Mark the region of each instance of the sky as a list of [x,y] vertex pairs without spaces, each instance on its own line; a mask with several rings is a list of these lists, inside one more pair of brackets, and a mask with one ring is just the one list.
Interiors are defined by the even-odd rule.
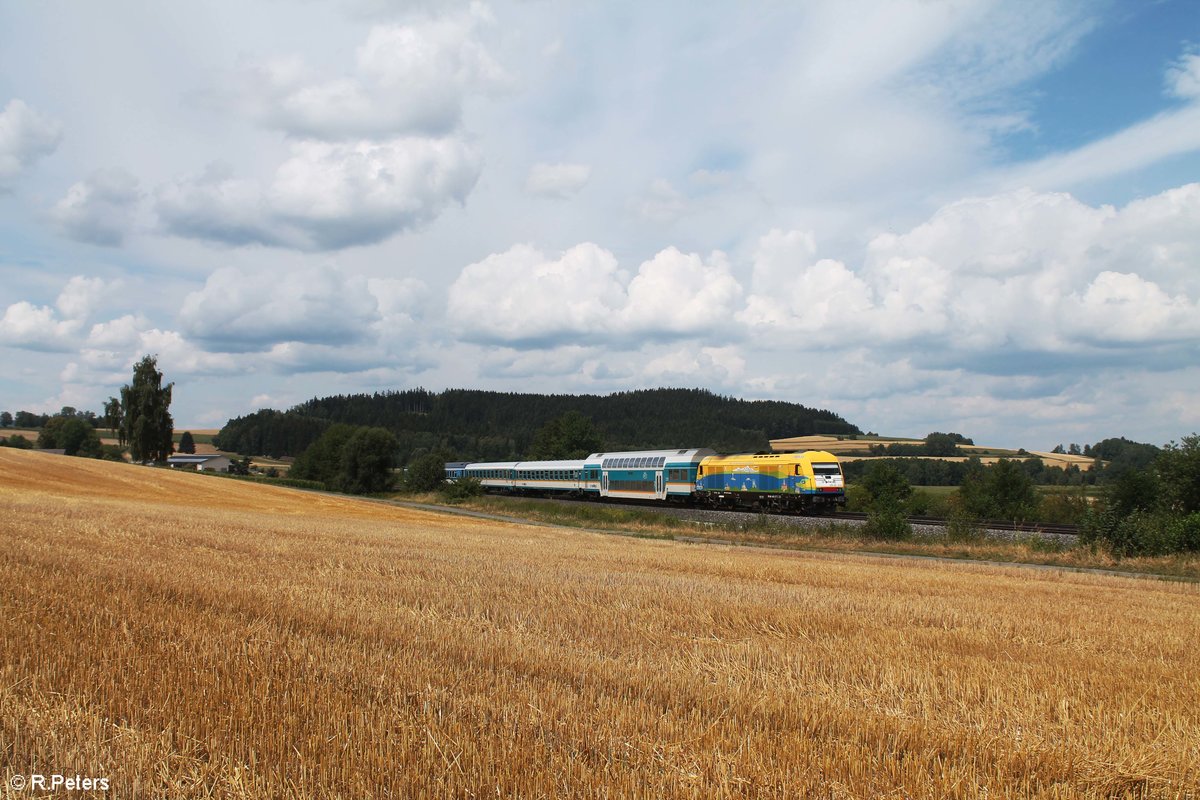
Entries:
[[1161,444],[1200,429],[1200,11],[1193,0],[828,0],[740,2],[271,0],[162,3],[49,0],[0,6],[0,411],[100,410],[148,353],[175,385],[172,410],[179,427],[210,428],[261,408],[284,409],[315,396],[424,387],[591,394],[674,385],[829,409],[869,432],[918,438],[934,430],[960,432],[980,443],[1038,449],[1117,436]]

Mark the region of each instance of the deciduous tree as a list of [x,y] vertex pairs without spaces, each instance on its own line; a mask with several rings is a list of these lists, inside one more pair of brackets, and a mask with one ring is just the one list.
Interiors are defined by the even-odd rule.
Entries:
[[591,419],[576,411],[570,411],[546,423],[536,434],[531,449],[530,458],[551,460],[562,459],[580,459],[603,449],[603,440]]
[[1179,444],[1172,442],[1165,447],[1155,464],[1159,476],[1163,503],[1170,512],[1185,515],[1200,511],[1200,435],[1195,434],[1184,436]]
[[172,395],[173,383],[162,384],[163,375],[157,368],[156,357],[147,355],[135,366],[132,383],[121,388],[121,407],[123,411],[122,431],[130,449],[131,458],[135,461],[164,461],[173,452],[173,421],[169,411]]

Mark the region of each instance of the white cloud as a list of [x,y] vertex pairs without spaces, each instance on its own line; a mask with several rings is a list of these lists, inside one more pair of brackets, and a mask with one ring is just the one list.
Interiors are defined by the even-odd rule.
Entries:
[[334,267],[318,267],[281,275],[264,272],[256,275],[245,275],[235,268],[220,268],[210,275],[202,289],[186,296],[179,314],[179,323],[186,334],[216,349],[232,352],[264,350],[275,344],[289,342],[342,345],[359,342],[369,335],[371,325],[379,319],[378,303],[361,276],[347,277]]
[[697,254],[685,254],[670,246],[642,264],[627,288],[627,299],[617,324],[632,331],[697,336],[714,330],[721,319],[733,312],[742,295],[742,288],[731,274],[729,263],[723,254],[715,253],[707,265]]
[[449,290],[447,312],[453,323],[468,336],[487,341],[549,341],[574,338],[589,332],[606,328],[625,297],[617,260],[611,253],[594,244],[586,243],[574,246],[554,259],[527,245],[516,245],[504,253],[494,254],[465,268]]
[[87,338],[87,347],[98,350],[102,349],[113,350],[132,347],[138,340],[141,331],[151,328],[152,324],[143,316],[130,314],[105,322],[97,323],[92,326]]
[[[707,265],[699,256],[668,248],[642,264],[632,278],[620,268],[614,254],[590,242],[572,247],[555,258],[524,244],[466,267],[449,290],[448,313],[455,326],[480,341],[538,344],[570,342],[588,336],[602,335],[619,340],[702,335],[712,330],[713,320],[733,310],[742,293],[724,256],[716,253]],[[723,338],[729,333],[712,331]]]
[[431,221],[452,203],[463,203],[477,180],[482,165],[474,148],[456,139],[405,138],[382,143],[332,144],[303,141],[292,145],[290,157],[279,166],[269,186],[262,188],[253,182],[232,178],[224,168],[214,167],[195,178],[179,180],[159,191],[157,210],[168,233],[232,245],[259,244],[320,251],[372,244]]
[[1037,161],[1001,171],[998,182],[1003,188],[1031,187],[1042,189],[1064,189],[1130,172],[1159,162],[1170,157],[1200,150],[1200,104],[1194,103],[1180,109],[1167,111],[1108,136],[1067,152],[1048,156]]
[[684,215],[688,207],[687,198],[666,179],[660,178],[654,180],[643,194],[631,201],[631,208],[639,217],[648,222],[668,224],[674,222]]
[[585,164],[563,163],[552,164],[538,163],[531,168],[525,184],[526,192],[552,198],[565,199],[578,193],[588,181],[591,173],[591,167]]
[[0,345],[38,351],[61,352],[69,351],[76,346],[75,337],[83,323],[75,319],[59,320],[51,308],[20,301],[9,306],[0,320]]
[[54,207],[49,215],[66,235],[79,241],[108,246],[119,246],[132,225],[135,211],[141,196],[136,178],[123,169],[98,170],[84,180],[72,185],[65,196]]
[[1097,348],[1124,349],[1130,344],[1165,345],[1193,341],[1200,332],[1200,311],[1194,257],[1200,245],[1200,229],[1189,223],[1200,204],[1200,185],[1189,185],[1118,209],[1088,206],[1065,194],[1041,194],[1026,190],[951,203],[904,235],[880,235],[870,243],[864,264],[856,270],[837,260],[817,259],[811,234],[774,231],[763,237],[755,257],[753,291],[738,319],[755,330],[804,333],[809,346],[870,346],[883,349],[918,347],[942,362],[985,371],[988,363],[1007,363],[1007,369],[1039,370],[1031,354],[1096,354]]
[[1181,295],[1170,296],[1158,285],[1135,274],[1106,271],[1096,276],[1083,293],[1072,297],[1079,307],[1068,315],[1067,322],[1083,334],[1105,343],[1161,342],[1174,340],[1195,341],[1200,337],[1200,305]]
[[596,349],[577,345],[571,345],[557,348],[522,351],[506,348],[495,348],[480,359],[480,375],[484,377],[514,379],[529,378],[566,377],[582,374],[589,365],[594,365],[600,354]]
[[79,345],[79,335],[85,323],[107,296],[112,287],[99,278],[88,278],[79,274],[68,280],[57,297],[54,308],[35,305],[25,300],[9,305],[0,321],[0,345],[37,351],[56,352],[69,352]]
[[469,95],[492,92],[510,82],[507,74],[478,40],[479,30],[492,22],[484,6],[474,6],[466,12],[404,24],[375,25],[357,51],[353,74],[325,79],[307,67],[299,57],[280,58],[244,66],[237,77],[239,102],[245,111],[265,125],[298,137],[331,140],[384,139],[406,134],[443,135],[459,127],[464,102]]
[[201,174],[179,180],[158,189],[156,201],[156,210],[165,231],[175,235],[218,242],[229,245],[259,244],[283,246],[285,242],[277,232],[271,230],[271,219],[259,186],[253,181],[234,177],[228,165],[216,163],[209,165]]
[[641,368],[642,378],[651,385],[678,383],[696,384],[707,387],[730,386],[742,377],[745,370],[745,361],[735,346],[720,347],[682,348],[659,355],[648,360]]
[[1200,100],[1200,53],[1186,53],[1168,68],[1165,78],[1167,90],[1170,95],[1187,100]]
[[65,318],[82,321],[88,318],[107,295],[110,288],[101,278],[89,278],[79,275],[71,278],[60,293],[56,301],[56,306]]
[[11,99],[0,113],[0,191],[8,190],[17,177],[35,162],[55,151],[62,137],[62,127],[60,123],[45,116],[30,107],[22,99]]

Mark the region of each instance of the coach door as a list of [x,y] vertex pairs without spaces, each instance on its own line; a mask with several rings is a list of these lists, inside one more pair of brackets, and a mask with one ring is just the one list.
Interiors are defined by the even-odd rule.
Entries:
[[655,474],[655,493],[657,499],[665,499],[664,486],[663,470],[657,470]]
[[609,493],[609,475],[607,469],[601,472],[601,496],[607,497]]

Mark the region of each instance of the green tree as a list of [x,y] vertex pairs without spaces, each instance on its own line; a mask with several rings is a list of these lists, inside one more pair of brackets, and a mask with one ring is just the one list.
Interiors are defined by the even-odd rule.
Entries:
[[398,445],[396,438],[388,430],[378,427],[358,428],[343,445],[340,458],[340,466],[337,483],[339,490],[355,494],[366,494],[387,491],[394,483],[393,468]]
[[987,492],[985,482],[986,471],[979,458],[973,456],[966,461],[962,479],[957,494],[958,504],[964,513],[975,518],[988,518],[992,513],[990,498]]
[[0,447],[9,447],[17,449],[30,449],[34,446],[30,440],[18,434],[13,434],[6,439],[0,439]]
[[62,449],[68,456],[99,457],[102,452],[100,440],[94,428],[84,420],[76,416],[56,416],[48,420],[38,436],[38,447],[45,449]]
[[6,411],[0,413],[0,427],[6,428],[8,427],[12,427],[14,422],[14,417],[10,412]]
[[957,456],[959,452],[958,447],[960,436],[952,433],[931,432],[925,439],[925,455],[940,457],[950,457]]
[[1038,505],[1037,494],[1032,480],[1017,461],[1002,459],[987,470],[985,481],[985,490],[989,496],[992,513],[999,519],[1010,520],[1024,520],[1030,518],[1036,510]]
[[869,466],[861,484],[867,496],[867,521],[863,531],[870,537],[888,540],[897,540],[909,537],[913,531],[906,518],[906,505],[913,491],[907,479],[894,465],[887,463],[877,463]]
[[579,412],[572,410],[548,422],[536,433],[530,452],[530,458],[547,460],[566,459],[580,459],[603,449],[603,440],[592,420]]
[[341,468],[341,459],[343,447],[356,431],[353,425],[337,424],[331,426],[300,454],[289,471],[289,476],[302,479],[323,482],[329,489],[336,489]]
[[103,404],[104,414],[103,419],[106,427],[114,431],[118,439],[119,446],[123,448],[126,445],[124,423],[123,425],[124,415],[120,400],[115,397],[111,397]]
[[427,453],[414,459],[407,467],[404,479],[404,488],[411,492],[426,492],[435,490],[443,485],[445,478],[445,460],[442,454],[436,453]]
[[26,411],[17,411],[14,420],[15,427],[22,428],[36,428],[41,427],[48,421],[49,417],[44,415],[39,415]]
[[1172,514],[1187,515],[1200,511],[1200,435],[1194,433],[1189,436],[1184,436],[1179,444],[1172,442],[1167,445],[1154,464],[1159,477],[1162,503]]
[[181,436],[178,448],[177,449],[179,453],[190,454],[195,454],[195,447],[194,438],[190,431],[185,431]]
[[173,421],[169,411],[172,395],[173,383],[162,384],[163,374],[157,370],[156,356],[147,355],[134,368],[132,383],[121,388],[121,407],[124,413],[121,429],[125,439],[128,443],[133,461],[164,461],[173,451]]

